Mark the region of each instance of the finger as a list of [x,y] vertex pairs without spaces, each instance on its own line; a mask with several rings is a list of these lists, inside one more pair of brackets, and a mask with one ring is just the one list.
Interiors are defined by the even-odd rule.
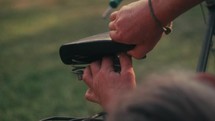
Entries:
[[113,63],[110,57],[105,57],[102,59],[102,63],[101,68],[103,70],[105,70],[109,72],[114,70],[113,67]]
[[132,61],[131,56],[128,55],[124,53],[121,53],[119,56],[120,63],[121,67],[121,71],[127,71],[127,70],[132,68]]
[[93,79],[91,71],[89,66],[87,66],[84,70],[83,76],[83,80],[89,88],[92,88],[93,83],[92,82]]
[[118,41],[119,39],[118,32],[113,30],[109,32],[109,35],[113,41]]
[[115,25],[115,21],[111,21],[109,24],[109,30],[116,30]]
[[89,101],[96,103],[99,103],[98,97],[96,96],[92,89],[89,88],[86,92],[85,94],[85,98]]
[[116,19],[118,12],[119,11],[114,11],[116,12],[112,12],[109,18],[111,20],[109,21],[114,21]]
[[147,48],[149,47],[147,47],[143,45],[137,45],[135,48],[129,51],[128,50],[128,54],[137,59],[141,59],[145,57],[146,53],[147,53],[151,50]]
[[91,72],[93,77],[98,73],[101,67],[101,65],[100,61],[96,61],[90,64],[90,66]]

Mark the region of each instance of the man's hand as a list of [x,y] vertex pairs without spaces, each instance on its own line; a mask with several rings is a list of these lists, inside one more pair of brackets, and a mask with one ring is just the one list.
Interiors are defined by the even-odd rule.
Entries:
[[88,85],[89,89],[87,91],[85,95],[86,99],[93,102],[98,103],[107,111],[109,110],[111,103],[118,99],[121,95],[132,90],[136,87],[135,77],[134,70],[133,70],[131,57],[125,54],[120,54],[119,56],[121,67],[121,72],[115,72],[113,68],[113,63],[111,59],[105,56],[101,62],[97,61],[90,64],[84,71],[83,78],[84,82]]
[[110,36],[113,40],[118,42],[128,44],[133,44],[137,46],[132,50],[127,53],[138,59],[143,57],[151,50],[152,50],[157,43],[160,39],[162,35],[163,32],[160,26],[157,25],[150,14],[150,11],[148,5],[148,1],[146,0],[139,0],[139,1],[131,3],[126,6],[123,6],[120,10],[115,12],[111,14],[110,19],[109,27],[110,31]]

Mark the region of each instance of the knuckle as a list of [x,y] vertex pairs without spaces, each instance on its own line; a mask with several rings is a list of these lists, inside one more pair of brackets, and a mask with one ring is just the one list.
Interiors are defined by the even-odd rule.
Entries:
[[102,69],[99,74],[100,75],[105,75],[107,73],[105,69]]
[[125,74],[130,77],[134,75],[134,71],[130,69],[128,71],[127,70]]
[[89,78],[89,77],[85,72],[82,76],[82,79],[85,80]]
[[122,9],[123,11],[128,9],[128,7],[129,6],[125,5],[121,7],[121,11]]

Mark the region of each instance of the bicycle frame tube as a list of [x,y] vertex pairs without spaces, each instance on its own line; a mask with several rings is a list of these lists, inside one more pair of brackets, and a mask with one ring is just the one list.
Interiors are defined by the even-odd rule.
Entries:
[[215,1],[212,5],[211,3],[209,7],[208,5],[209,14],[209,18],[208,22],[207,29],[205,37],[205,40],[203,41],[201,53],[199,59],[199,61],[197,67],[197,72],[205,72],[207,67],[207,63],[208,61],[209,55],[212,45],[212,40],[213,36],[215,33],[214,34],[215,24]]

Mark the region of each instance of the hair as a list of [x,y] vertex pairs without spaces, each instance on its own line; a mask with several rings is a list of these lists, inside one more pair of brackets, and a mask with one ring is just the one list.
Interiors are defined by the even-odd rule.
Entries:
[[202,83],[201,81],[197,81],[193,79],[194,74],[187,74],[187,72],[183,73],[176,72],[172,73],[172,72],[167,74],[159,76],[153,76],[145,81],[142,86],[135,91],[123,98],[115,105],[115,110],[108,115],[107,120],[110,121],[215,121],[215,115],[214,117],[215,109],[215,92],[214,87],[206,83]]

